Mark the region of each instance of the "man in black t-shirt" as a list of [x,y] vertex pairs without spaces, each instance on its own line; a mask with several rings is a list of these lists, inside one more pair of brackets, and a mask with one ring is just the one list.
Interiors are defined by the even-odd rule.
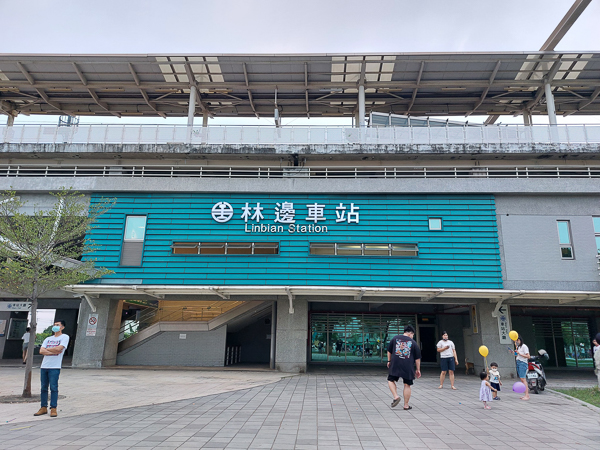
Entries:
[[[397,394],[396,382],[402,377],[404,385],[403,393],[404,399],[404,410],[410,410],[409,401],[411,394],[411,385],[413,385],[413,379],[421,377],[420,366],[421,352],[419,347],[414,339],[415,331],[411,324],[404,328],[404,335],[398,335],[391,339],[387,351],[388,361],[387,366],[389,370],[388,381],[389,388],[393,396],[392,408],[396,406],[400,403],[401,398]],[[414,368],[416,364],[416,373]]]

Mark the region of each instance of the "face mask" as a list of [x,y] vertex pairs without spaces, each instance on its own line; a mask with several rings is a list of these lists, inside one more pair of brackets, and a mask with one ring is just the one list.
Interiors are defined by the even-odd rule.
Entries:
[[442,339],[445,341],[449,340],[448,339],[447,337]]
[[53,332],[55,333],[60,331],[60,326],[53,326],[52,329]]

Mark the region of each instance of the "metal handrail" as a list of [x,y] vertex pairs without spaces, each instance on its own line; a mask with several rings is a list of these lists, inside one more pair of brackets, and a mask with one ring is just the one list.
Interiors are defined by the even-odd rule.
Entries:
[[284,166],[261,166],[257,167],[239,166],[171,165],[150,164],[141,166],[125,165],[105,165],[83,164],[72,165],[26,164],[0,164],[0,177],[17,178],[42,177],[47,178],[63,177],[72,178],[90,177],[147,178],[262,178],[272,179],[285,178],[333,179],[342,178],[349,179],[372,178],[392,179],[415,178],[600,178],[600,166],[585,165],[571,166],[453,166],[449,167],[431,166],[306,166],[302,167]]
[[229,126],[189,127],[185,125],[126,125],[81,125],[74,127],[60,127],[53,125],[30,125],[0,126],[0,142],[11,144],[151,144],[246,145],[262,146],[271,145],[470,145],[499,145],[562,144],[572,145],[600,143],[600,125],[537,125],[469,126],[381,127],[359,128],[332,126],[292,126],[279,128],[259,126]]

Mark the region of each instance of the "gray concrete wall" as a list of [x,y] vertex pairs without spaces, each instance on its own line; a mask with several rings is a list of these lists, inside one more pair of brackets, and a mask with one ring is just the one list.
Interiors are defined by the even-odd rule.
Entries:
[[594,179],[572,178],[568,179],[546,178],[533,179],[513,178],[406,178],[392,179],[370,178],[344,179],[322,179],[299,177],[264,179],[266,178],[179,178],[157,177],[138,178],[128,177],[58,177],[46,178],[42,177],[16,178],[0,177],[0,190],[12,188],[21,193],[45,192],[58,189],[64,186],[71,186],[79,192],[138,192],[142,191],[161,192],[236,192],[325,193],[329,192],[344,193],[377,193],[381,194],[398,193],[471,193],[526,194],[600,194],[600,180]]
[[497,153],[515,155],[542,155],[546,156],[550,154],[583,155],[598,152],[598,144],[566,143],[555,144],[537,143],[519,143],[449,144],[377,144],[373,143],[363,144],[247,144],[189,144],[179,143],[157,144],[103,144],[49,143],[42,144],[24,143],[0,143],[0,153],[7,157],[20,153],[34,153],[39,156],[52,155],[56,157],[70,157],[74,155],[111,155],[162,154],[170,156],[178,154],[189,155],[228,155],[237,154],[260,155],[288,155],[292,154],[311,155],[367,154],[372,155],[430,155],[451,154],[455,156],[466,155],[470,159],[477,155],[493,154]]
[[[587,290],[600,290],[600,283],[596,254],[596,248],[592,217],[600,214],[600,197],[591,195],[583,196],[510,196],[496,195],[497,220],[499,229],[504,285],[506,289]],[[570,220],[575,259],[570,260],[562,259],[558,239],[557,220]]]
[[[160,332],[145,340],[136,346],[128,349],[118,354],[116,359],[117,365],[169,366],[183,366],[216,367],[224,366],[225,350],[227,330],[225,325],[214,330],[198,332]],[[180,339],[183,335],[186,339]]]
[[82,299],[81,303],[78,323],[77,336],[73,356],[72,366],[82,368],[96,368],[114,365],[116,362],[116,356],[118,341],[119,328],[122,306],[122,300],[111,300],[99,298],[101,299],[92,299],[98,315],[98,324],[95,336],[86,336],[87,325],[89,316],[92,311],[86,300]]
[[[473,336],[475,359],[474,358],[476,375],[485,369],[484,358],[479,354],[478,350],[481,345],[488,347],[489,353],[487,360],[488,365],[492,362],[498,363],[502,379],[506,381],[516,377],[515,362],[515,357],[507,350],[509,345],[500,343],[500,339],[498,325],[498,318],[491,316],[497,304],[487,301],[480,301],[477,305],[477,312],[479,323],[479,333]],[[504,389],[510,389],[510,384],[505,382]],[[515,324],[512,322],[512,328],[515,329]]]
[[279,298],[277,302],[276,357],[276,368],[283,372],[301,373],[306,372],[307,362],[308,317],[308,301],[305,299],[294,299],[294,314],[289,314],[289,302],[287,298]]

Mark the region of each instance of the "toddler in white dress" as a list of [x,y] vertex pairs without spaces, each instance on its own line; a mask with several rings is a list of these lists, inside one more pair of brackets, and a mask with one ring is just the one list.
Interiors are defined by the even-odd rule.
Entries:
[[490,385],[489,378],[489,374],[483,370],[480,375],[481,381],[482,379],[480,390],[480,399],[484,404],[484,409],[492,409],[487,403],[488,401],[492,401],[492,395],[491,391],[498,391]]

